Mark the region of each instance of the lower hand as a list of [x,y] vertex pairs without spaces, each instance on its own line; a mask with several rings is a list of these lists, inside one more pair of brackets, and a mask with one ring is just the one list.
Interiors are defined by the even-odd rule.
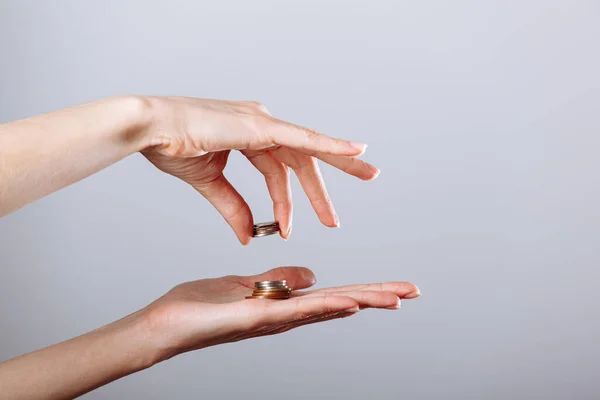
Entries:
[[286,300],[268,300],[244,299],[252,293],[256,281],[285,279],[294,290],[310,288],[316,281],[315,276],[309,269],[298,267],[281,267],[256,276],[232,276],[188,282],[177,286],[144,310],[151,334],[160,350],[158,359],[163,360],[184,352],[255,337],[281,333],[300,326],[355,315],[360,309],[373,308],[394,310],[400,308],[400,300],[416,298],[420,295],[419,289],[412,283],[400,282],[355,285],[298,292],[294,291],[291,298]]
[[244,299],[253,292],[254,281],[285,279],[291,288],[306,289],[315,283],[314,273],[305,268],[284,266],[253,277],[230,276],[214,279],[206,279],[179,285],[146,308],[94,331],[52,346],[0,363],[0,399],[72,399],[98,387],[182,353],[215,345],[261,336],[277,334],[304,325],[350,316],[365,308],[398,309],[401,299],[417,298],[420,294],[418,288],[411,283],[399,282],[359,285],[294,292],[292,298],[284,300]]

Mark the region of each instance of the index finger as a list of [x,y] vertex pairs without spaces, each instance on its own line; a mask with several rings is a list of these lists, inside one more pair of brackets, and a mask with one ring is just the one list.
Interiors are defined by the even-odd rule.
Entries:
[[296,149],[320,152],[334,155],[355,156],[359,156],[363,154],[367,146],[363,143],[353,142],[337,138],[333,138],[320,133],[312,129],[293,124],[288,122],[277,120],[278,127],[272,130],[270,134],[272,140],[274,144]]

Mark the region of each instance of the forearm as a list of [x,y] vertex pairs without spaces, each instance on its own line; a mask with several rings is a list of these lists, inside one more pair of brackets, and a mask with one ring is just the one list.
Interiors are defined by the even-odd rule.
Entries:
[[0,399],[72,399],[119,378],[149,367],[158,361],[158,352],[140,311],[95,331],[59,344],[24,355],[0,364]]
[[144,148],[149,144],[143,135],[145,125],[150,121],[150,111],[142,97],[124,96],[108,99],[1,125],[0,126],[0,216],[18,209],[29,203],[80,180]]

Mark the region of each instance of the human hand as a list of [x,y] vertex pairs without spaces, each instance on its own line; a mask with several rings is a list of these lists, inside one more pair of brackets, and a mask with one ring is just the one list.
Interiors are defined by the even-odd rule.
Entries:
[[318,159],[362,180],[372,180],[380,173],[377,168],[357,158],[364,153],[366,145],[328,137],[309,129],[274,118],[263,105],[255,102],[242,102],[176,97],[148,97],[146,102],[151,108],[149,123],[145,126],[147,141],[151,146],[141,152],[159,169],[177,177],[188,183],[208,200],[221,214],[232,228],[242,244],[248,244],[251,240],[254,222],[249,206],[222,174],[231,150],[239,150],[264,176],[273,203],[274,217],[279,223],[282,237],[287,240],[291,232],[292,206],[289,168],[294,171],[320,220],[325,225],[331,227],[339,226],[339,220],[327,192],[317,163]]
[[399,309],[401,299],[412,299],[420,296],[420,291],[413,283],[397,282],[355,285],[298,292],[294,291],[291,298],[286,300],[244,299],[252,293],[256,281],[285,279],[294,290],[305,289],[315,284],[315,275],[308,269],[300,267],[280,267],[256,276],[229,276],[184,283],[176,287],[142,311],[149,326],[149,331],[159,349],[158,359],[161,361],[182,353],[224,343],[233,342],[255,337],[277,334],[305,325],[350,316],[364,308]]

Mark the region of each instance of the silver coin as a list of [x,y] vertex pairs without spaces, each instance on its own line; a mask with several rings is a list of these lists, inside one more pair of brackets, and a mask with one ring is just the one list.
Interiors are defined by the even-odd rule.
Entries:
[[263,237],[273,235],[278,233],[280,231],[278,230],[272,230],[268,231],[255,231],[252,236],[257,238],[259,237]]
[[284,287],[287,285],[284,283],[263,283],[255,285],[257,287]]
[[281,280],[279,281],[271,281],[255,282],[255,287],[258,288],[283,288],[287,287],[286,281],[285,280]]
[[280,231],[279,225],[277,221],[272,222],[260,223],[254,225],[253,232],[253,237],[260,237],[265,236],[272,235]]
[[273,280],[271,281],[263,281],[255,282],[255,284],[287,284],[287,281],[285,280]]
[[271,232],[258,232],[252,236],[256,238],[270,236],[275,234],[279,231],[275,231]]
[[255,290],[276,290],[287,289],[289,288],[285,285],[279,286],[255,286]]
[[272,290],[266,291],[257,290],[253,291],[252,295],[290,295],[292,291],[288,290],[282,290],[270,291]]
[[253,226],[256,228],[273,227],[278,227],[278,222],[276,221],[270,221],[272,222],[268,222],[258,223]]

